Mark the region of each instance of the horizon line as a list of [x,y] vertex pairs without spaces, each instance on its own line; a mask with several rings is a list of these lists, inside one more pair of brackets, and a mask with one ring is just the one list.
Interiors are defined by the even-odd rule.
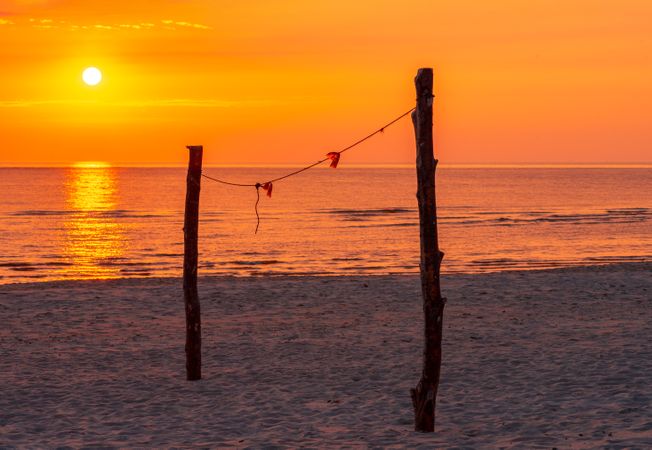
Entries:
[[[178,163],[117,162],[93,161],[80,161],[78,162],[57,162],[53,163],[39,162],[30,163],[22,162],[0,162],[0,168],[6,169],[51,168],[187,168],[186,164]],[[652,163],[628,163],[621,163],[440,163],[437,168],[467,169],[482,168],[533,168],[597,168],[652,168]],[[203,168],[267,168],[272,169],[295,168],[303,167],[304,164],[297,163],[275,164],[254,163],[236,164],[219,164],[205,163]],[[380,169],[384,168],[407,169],[414,168],[416,164],[402,163],[352,163],[337,168],[346,169],[375,168]],[[327,165],[314,168],[328,168]]]

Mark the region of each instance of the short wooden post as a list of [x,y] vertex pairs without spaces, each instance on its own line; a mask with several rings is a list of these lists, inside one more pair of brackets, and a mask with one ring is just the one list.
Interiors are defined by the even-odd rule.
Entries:
[[184,222],[184,259],[183,284],[186,320],[186,340],[185,347],[187,380],[201,380],[201,326],[200,305],[197,284],[198,260],[198,237],[199,203],[203,150],[203,146],[187,146],[190,151],[187,178],[187,187]]
[[440,280],[440,269],[443,253],[439,249],[438,240],[435,189],[435,172],[437,161],[434,157],[433,144],[433,69],[423,68],[418,71],[415,81],[417,96],[417,108],[412,114],[416,138],[416,157],[418,188],[417,193],[420,222],[420,238],[421,248],[420,267],[425,325],[422,374],[417,386],[411,392],[415,416],[415,431],[434,432],[436,398],[440,378],[443,312],[446,299],[441,297]]

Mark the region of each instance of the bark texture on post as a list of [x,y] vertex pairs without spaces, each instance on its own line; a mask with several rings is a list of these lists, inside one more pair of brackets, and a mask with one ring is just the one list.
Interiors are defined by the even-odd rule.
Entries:
[[186,320],[186,340],[185,347],[187,380],[201,380],[201,326],[200,307],[197,284],[199,203],[203,150],[203,146],[187,146],[190,152],[187,179],[187,190],[184,223],[184,258],[183,285]]
[[445,300],[441,295],[440,282],[440,267],[443,255],[439,248],[438,240],[435,190],[435,172],[437,161],[434,157],[433,144],[433,69],[423,68],[418,71],[415,81],[417,96],[417,108],[412,114],[416,138],[416,159],[418,186],[417,194],[420,220],[420,241],[421,247],[420,268],[425,326],[422,376],[417,386],[411,392],[415,416],[415,431],[434,432],[436,398],[440,377],[443,311]]

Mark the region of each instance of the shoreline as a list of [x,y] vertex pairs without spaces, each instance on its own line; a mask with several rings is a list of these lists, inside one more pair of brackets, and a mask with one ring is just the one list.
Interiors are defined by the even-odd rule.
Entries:
[[[521,274],[559,272],[590,272],[604,270],[608,271],[613,270],[652,271],[652,258],[648,261],[640,261],[571,266],[548,268],[501,270],[489,272],[462,272],[448,273],[442,272],[442,280],[449,278],[494,276],[504,274]],[[217,280],[266,279],[311,279],[352,278],[411,278],[420,276],[419,272],[411,273],[377,274],[318,274],[266,273],[246,275],[202,275],[200,270],[198,281],[199,285]],[[138,277],[134,276],[124,277],[96,278],[78,278],[7,283],[0,283],[0,291],[4,288],[9,288],[77,283],[122,282],[131,280],[147,282],[149,280],[167,281],[172,280],[182,280],[182,276],[174,277],[156,277],[148,276]]]
[[652,447],[652,387],[649,382],[652,364],[652,272],[648,263],[637,263],[561,269],[443,276],[443,294],[449,299],[445,310],[442,379],[438,396],[436,434],[413,433],[413,415],[409,392],[419,379],[422,345],[422,303],[418,276],[282,277],[231,277],[199,278],[203,340],[203,381],[186,382],[184,368],[184,316],[180,278],[66,281],[0,286],[0,354],[8,369],[0,372],[0,446],[203,447],[321,446],[502,447]]

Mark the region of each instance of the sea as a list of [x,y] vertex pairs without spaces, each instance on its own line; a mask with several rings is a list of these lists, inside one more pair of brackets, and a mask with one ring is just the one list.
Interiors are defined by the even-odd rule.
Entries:
[[[354,275],[413,274],[419,273],[419,235],[415,167],[353,167],[332,169],[319,167],[274,184],[271,199],[262,190],[258,207],[260,223],[256,234],[256,188],[221,185],[203,177],[201,185],[199,247],[199,276]],[[652,167],[446,167],[437,168],[436,182],[440,248],[445,252],[442,273],[473,273],[554,268],[652,260]],[[58,168],[0,168],[0,284],[75,279],[99,279],[129,277],[181,277],[183,261],[183,222],[187,171],[183,168],[129,168],[90,165]],[[293,168],[206,167],[204,174],[244,185],[272,179]]]

